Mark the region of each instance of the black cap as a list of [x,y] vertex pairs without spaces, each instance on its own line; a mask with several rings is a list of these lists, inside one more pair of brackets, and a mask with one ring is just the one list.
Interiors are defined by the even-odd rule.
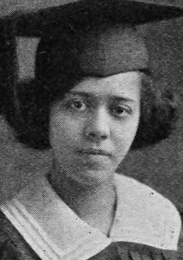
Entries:
[[183,15],[183,10],[176,8],[161,6],[154,4],[149,4],[142,2],[123,0],[81,0],[81,1],[67,5],[61,10],[61,7],[46,10],[50,12],[50,23],[48,23],[46,29],[42,31],[42,35],[37,52],[36,61],[35,75],[37,79],[45,79],[50,82],[55,75],[66,75],[71,72],[74,74],[66,77],[69,78],[76,77],[72,75],[83,75],[107,76],[126,71],[141,70],[149,70],[149,56],[143,39],[134,28],[137,24],[141,24],[145,23],[174,17],[182,12]]
[[100,19],[114,19],[114,16],[121,22],[134,24],[135,25],[156,21],[164,20],[173,18],[183,16],[183,7],[182,9],[172,5],[162,5],[158,4],[158,1],[148,0],[127,0],[82,0],[74,2],[68,4],[42,9],[36,12],[26,13],[20,13],[14,16],[17,35],[28,36],[41,36],[45,32],[51,30],[59,25],[64,21],[73,21],[81,23],[87,19],[92,19],[93,14]]

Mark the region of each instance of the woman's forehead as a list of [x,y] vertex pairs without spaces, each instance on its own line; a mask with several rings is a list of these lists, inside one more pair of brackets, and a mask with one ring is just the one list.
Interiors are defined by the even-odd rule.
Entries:
[[120,97],[127,97],[132,99],[136,99],[140,94],[141,85],[142,77],[142,73],[136,71],[132,71],[132,72],[121,73],[111,76],[105,77],[99,78],[101,77],[89,77],[84,79],[75,86],[70,92],[72,94],[79,94],[85,97]]

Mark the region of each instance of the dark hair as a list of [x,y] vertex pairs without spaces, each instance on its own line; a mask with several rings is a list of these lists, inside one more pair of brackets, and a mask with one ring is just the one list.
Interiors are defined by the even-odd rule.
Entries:
[[[78,61],[78,54],[82,48],[83,40],[88,30],[93,30],[92,23],[90,29],[86,24],[83,31],[83,23],[80,24],[81,28],[77,31],[73,24],[66,23],[61,26],[51,34],[43,37],[38,47],[36,61],[35,79],[27,83],[16,83],[14,87],[13,94],[5,106],[4,113],[9,123],[14,129],[18,140],[22,143],[29,147],[42,150],[50,148],[49,137],[49,116],[51,104],[57,100],[64,98],[65,93],[75,86],[85,75],[82,74]],[[143,74],[141,96],[141,113],[139,125],[136,136],[132,145],[132,149],[136,149],[155,144],[168,137],[174,128],[177,117],[177,103],[175,94],[168,88],[155,85],[152,78],[148,73],[144,72]],[[62,35],[61,40],[58,40],[58,35]],[[63,30],[68,32],[65,34],[60,32]]]
[[[18,84],[17,87],[18,91],[16,96],[14,96],[13,105],[9,103],[9,109],[6,110],[6,117],[11,126],[14,128],[17,138],[20,142],[25,144],[27,147],[42,150],[50,148],[49,137],[49,117],[50,105],[55,101],[64,97],[65,91],[58,88],[59,84],[52,85],[52,89],[49,84],[47,85],[43,85],[38,81],[32,80],[31,82]],[[131,148],[136,149],[153,145],[168,137],[175,127],[177,116],[177,102],[175,94],[171,91],[167,89],[163,89],[154,85],[151,76],[144,74],[142,79],[141,100],[141,112],[138,130]],[[11,110],[13,106],[14,111]],[[67,84],[66,80],[65,84]]]
[[137,132],[133,143],[131,148],[136,149],[149,146],[158,143],[162,140],[168,138],[169,136],[175,128],[178,117],[178,98],[175,92],[168,86],[163,86],[154,81],[151,75],[144,74],[142,81],[141,98],[141,112],[139,124]]

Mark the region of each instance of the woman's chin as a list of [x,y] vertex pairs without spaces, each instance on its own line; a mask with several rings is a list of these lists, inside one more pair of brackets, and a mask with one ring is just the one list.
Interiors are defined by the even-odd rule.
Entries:
[[117,166],[112,164],[111,160],[107,159],[100,160],[94,156],[92,158],[88,158],[84,160],[75,160],[75,157],[72,161],[66,161],[66,159],[64,164],[62,159],[62,164],[55,160],[54,168],[53,172],[56,174],[58,179],[60,174],[62,175],[62,178],[68,178],[74,182],[84,186],[96,186],[104,184],[102,183],[111,182],[113,179],[114,173],[116,170]]
[[100,170],[102,169],[98,170],[89,169],[87,170],[78,172],[71,175],[70,178],[74,179],[72,180],[83,186],[87,186],[94,187],[100,186],[106,183],[112,182],[113,181],[114,171]]

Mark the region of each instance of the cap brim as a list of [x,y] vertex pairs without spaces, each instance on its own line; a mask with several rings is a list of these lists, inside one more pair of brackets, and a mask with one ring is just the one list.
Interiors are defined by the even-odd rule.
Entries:
[[102,8],[106,14],[110,16],[113,12],[123,23],[131,23],[135,25],[174,18],[181,16],[183,16],[183,9],[174,6],[158,5],[159,4],[146,3],[142,0],[143,1],[127,0],[84,0],[74,2],[64,5],[42,9],[36,12],[18,13],[13,15],[10,19],[14,19],[14,26],[17,35],[22,36],[41,36],[43,32],[48,30],[49,28],[53,28],[59,24],[61,24],[63,19],[69,19],[82,13],[85,9],[84,14],[87,14],[87,10],[97,12],[96,6]]

